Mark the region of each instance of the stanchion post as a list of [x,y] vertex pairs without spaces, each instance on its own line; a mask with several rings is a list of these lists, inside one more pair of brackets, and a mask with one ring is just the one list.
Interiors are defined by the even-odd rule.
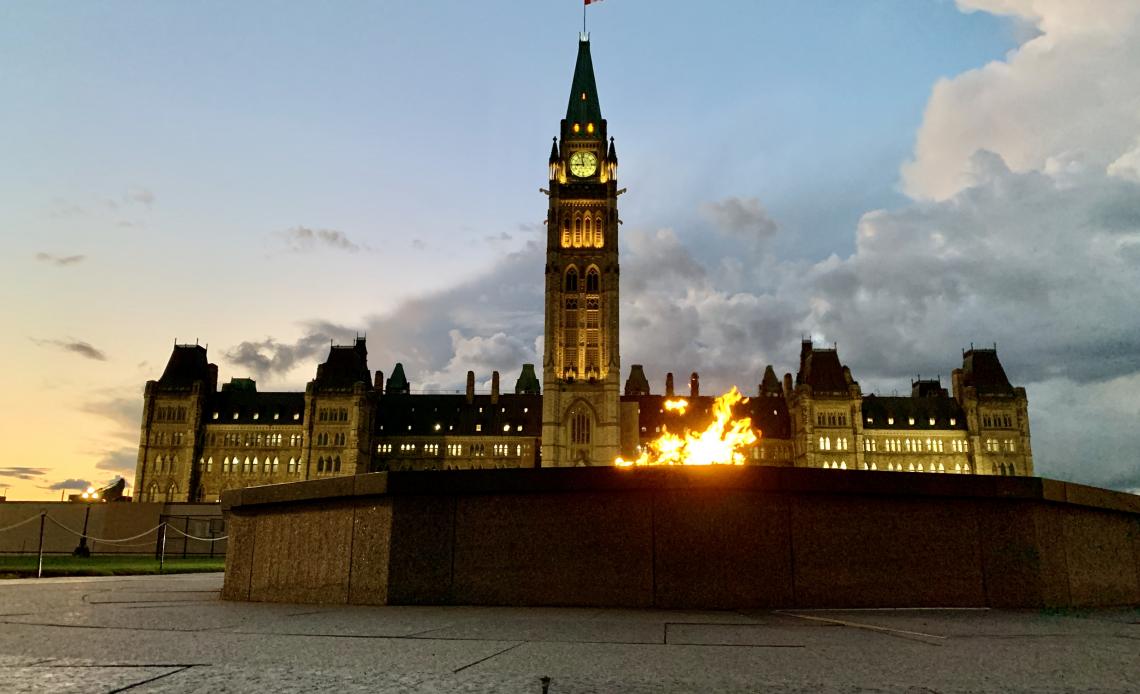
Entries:
[[166,522],[161,523],[160,549],[159,564],[159,573],[163,573],[166,542]]
[[40,518],[39,538],[38,549],[37,578],[42,578],[43,560],[43,543],[45,526],[46,512],[41,511]]

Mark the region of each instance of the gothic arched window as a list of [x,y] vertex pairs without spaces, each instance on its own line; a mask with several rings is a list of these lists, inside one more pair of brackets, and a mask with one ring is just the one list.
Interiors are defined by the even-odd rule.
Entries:
[[586,277],[586,292],[595,293],[599,292],[600,282],[600,277],[597,268],[591,267],[588,271]]
[[578,292],[578,272],[576,267],[572,266],[566,271],[565,282],[565,291],[570,292]]
[[589,415],[584,409],[578,409],[572,413],[570,420],[571,440],[572,444],[589,444],[591,440],[591,423]]
[[593,245],[597,248],[602,248],[604,244],[604,240],[602,219],[599,217],[595,219],[594,226],[594,240]]
[[571,247],[571,240],[570,223],[568,219],[563,219],[562,223],[561,242],[562,247],[567,248]]
[[573,247],[580,247],[583,245],[582,230],[582,217],[576,217],[574,222]]

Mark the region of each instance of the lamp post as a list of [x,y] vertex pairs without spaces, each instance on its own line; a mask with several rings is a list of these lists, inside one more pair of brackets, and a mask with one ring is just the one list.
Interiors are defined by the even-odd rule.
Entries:
[[86,558],[90,557],[90,550],[87,545],[87,534],[90,512],[92,503],[98,501],[100,495],[94,488],[89,486],[80,496],[86,507],[83,529],[79,544],[73,551],[73,556]]

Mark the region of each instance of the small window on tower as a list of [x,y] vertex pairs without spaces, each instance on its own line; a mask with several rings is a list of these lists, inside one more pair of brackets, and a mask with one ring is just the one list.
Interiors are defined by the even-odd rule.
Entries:
[[582,101],[586,101],[587,99],[587,94],[584,92],[582,92],[580,96],[580,98]]
[[565,284],[565,291],[570,292],[574,292],[578,291],[578,273],[576,268],[572,266],[566,273]]
[[572,128],[574,133],[579,133],[581,128],[580,129],[580,124],[576,123],[574,123]]
[[591,133],[590,134],[594,133],[595,128],[593,123],[588,123],[587,126],[587,133]]

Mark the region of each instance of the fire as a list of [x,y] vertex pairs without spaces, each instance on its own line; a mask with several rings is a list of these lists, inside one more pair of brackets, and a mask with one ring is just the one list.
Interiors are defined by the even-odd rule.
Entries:
[[[747,401],[734,386],[730,391],[716,398],[713,409],[713,421],[704,431],[692,432],[686,429],[683,435],[677,435],[664,428],[661,436],[648,444],[645,451],[635,460],[627,461],[619,457],[615,461],[616,466],[624,467],[658,465],[706,465],[721,464],[744,465],[745,459],[744,448],[753,445],[758,439],[752,428],[750,418],[733,419],[732,409],[735,404]],[[672,400],[665,403],[666,410],[683,413],[688,404],[686,400]]]

